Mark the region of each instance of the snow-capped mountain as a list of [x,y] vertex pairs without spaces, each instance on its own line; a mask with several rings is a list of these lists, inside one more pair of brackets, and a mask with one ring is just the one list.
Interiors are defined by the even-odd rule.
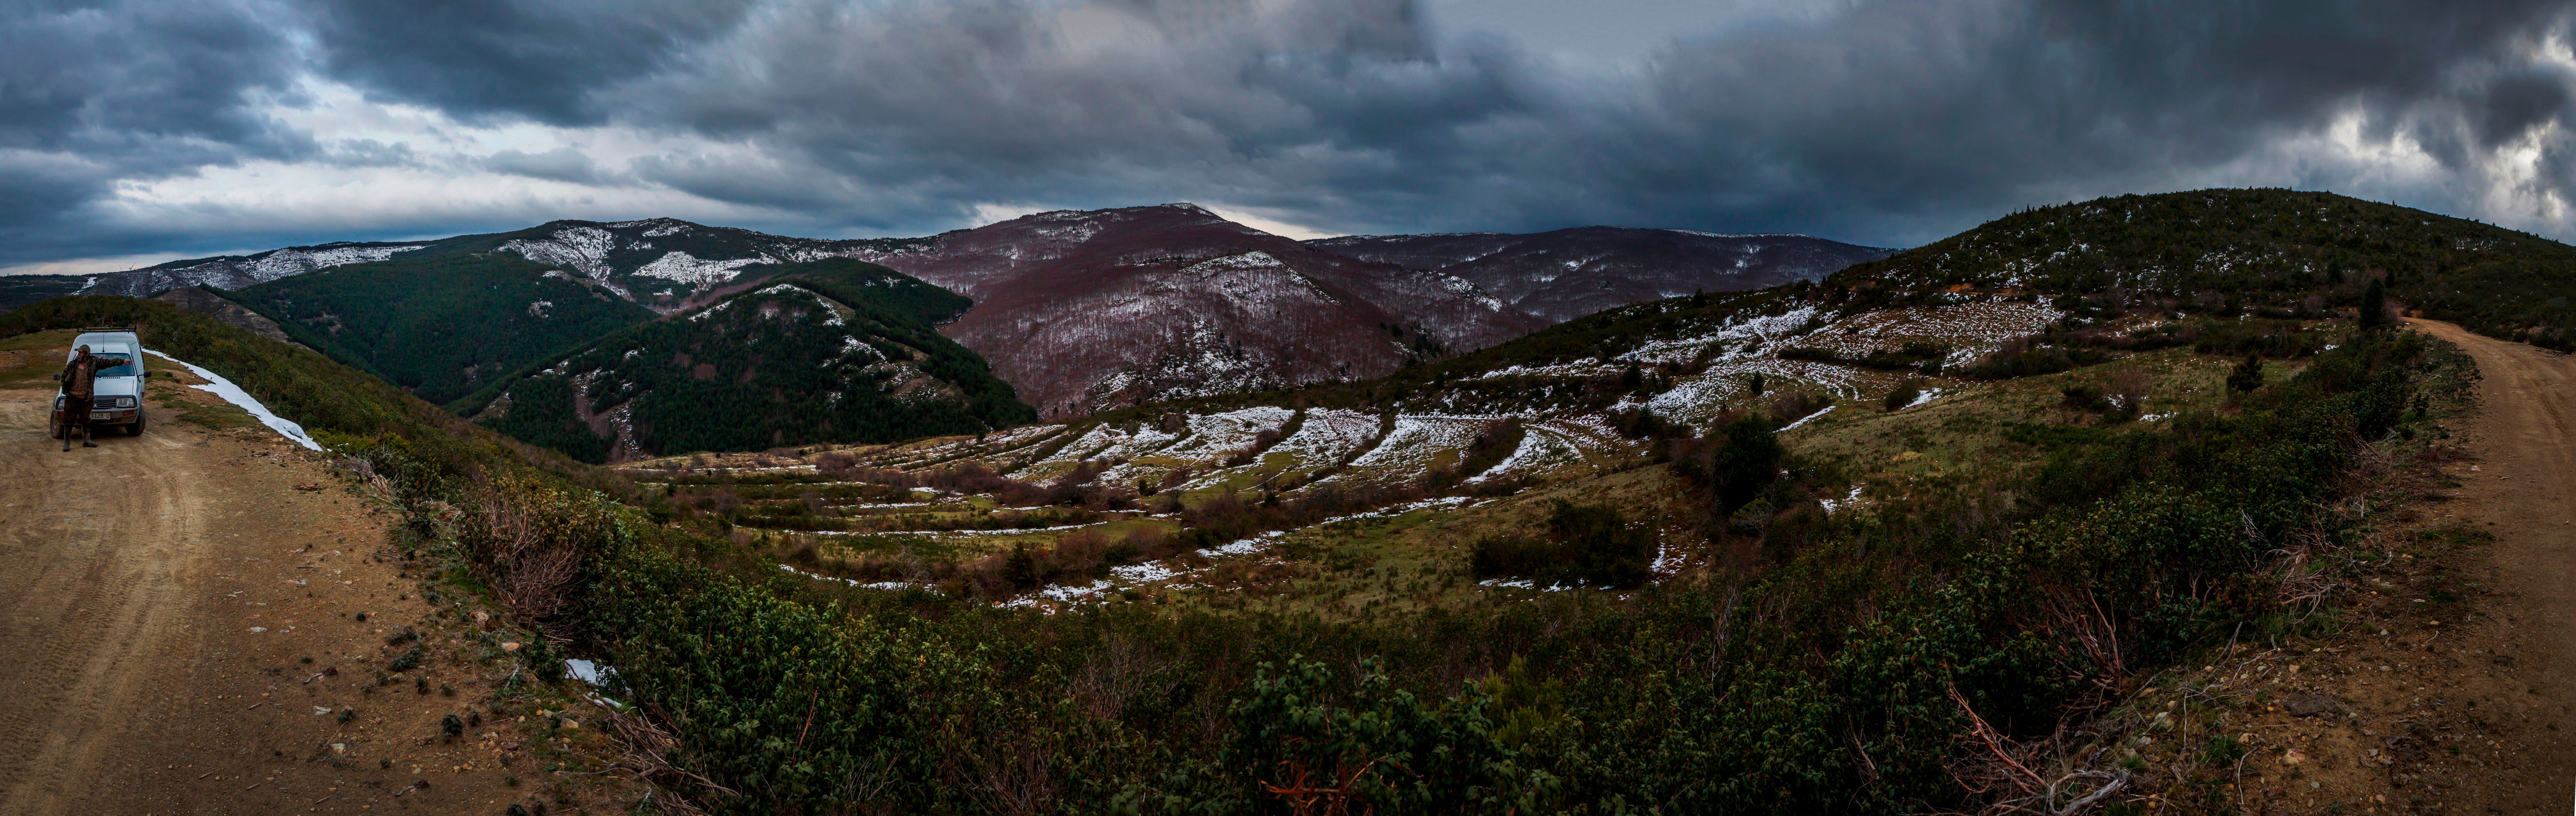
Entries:
[[756,279],[762,266],[827,258],[899,253],[927,239],[826,240],[779,236],[738,228],[706,226],[667,217],[620,222],[556,221],[526,230],[412,242],[339,243],[278,249],[251,255],[174,261],[140,269],[94,276],[79,293],[144,296],[179,287],[203,285],[230,291],[337,266],[450,253],[500,252],[554,267],[600,291],[666,314],[699,303],[747,274]]
[[1362,260],[1442,272],[1470,281],[1521,311],[1557,322],[1636,302],[1706,292],[1750,290],[1798,280],[1815,280],[1856,263],[1887,257],[1897,250],[1859,246],[1800,235],[1774,234],[1731,235],[1683,230],[1586,227],[1531,234],[1476,233],[1341,237],[1306,241],[1313,248]]
[[78,293],[120,295],[141,297],[185,286],[210,286],[221,289],[237,289],[334,266],[387,260],[398,253],[413,251],[432,245],[428,242],[337,242],[323,245],[281,248],[245,256],[228,256],[173,261],[149,267],[94,276]]
[[1156,400],[1297,385],[1335,378],[1367,378],[1393,371],[1410,359],[1432,358],[1502,342],[1546,325],[1458,276],[1354,260],[1226,220],[1192,204],[1049,212],[931,238],[933,244],[858,256],[974,298],[978,305],[942,331],[990,360],[996,373],[1017,387],[1021,398],[1050,413],[1083,413]]
[[495,252],[515,254],[535,262],[553,266],[605,292],[666,314],[686,309],[766,276],[764,267],[829,258],[897,254],[923,243],[924,239],[827,240],[779,236],[739,228],[706,226],[667,217],[619,222],[558,221],[527,230],[491,236],[471,236]]

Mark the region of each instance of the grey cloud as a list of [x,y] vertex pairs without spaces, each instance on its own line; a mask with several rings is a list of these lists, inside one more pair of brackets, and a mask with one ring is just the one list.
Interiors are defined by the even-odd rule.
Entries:
[[123,3],[19,2],[0,4],[0,262],[123,254],[175,236],[100,236],[87,209],[119,180],[160,178],[253,158],[293,158],[312,150],[309,140],[258,115],[251,96],[287,92],[297,71],[291,42],[272,25],[280,10],[258,2],[180,1]]
[[528,153],[516,150],[503,150],[484,158],[481,162],[482,169],[507,174],[585,184],[595,184],[611,181],[612,176],[581,151],[568,147],[537,153]]
[[1634,77],[1559,76],[1508,43],[1470,41],[1437,54],[1409,4],[1392,0],[1310,0],[1301,3],[1011,2],[908,3],[862,10],[838,3],[778,0],[738,28],[672,58],[665,70],[600,92],[593,104],[630,122],[762,145],[764,158],[813,170],[771,169],[776,185],[639,168],[643,175],[728,201],[841,209],[852,221],[889,226],[924,217],[919,204],[946,216],[980,200],[1104,204],[1197,197],[1303,215],[1310,224],[1356,230],[1542,228],[1591,223],[1800,230],[1879,244],[1923,241],[2025,203],[2191,184],[2357,108],[2383,133],[2409,135],[2464,172],[2497,145],[2556,120],[2566,106],[2566,78],[2531,66],[2530,45],[2565,24],[2566,3],[2294,2],[2041,3],[1994,0],[1864,3],[1811,24],[1784,23],[1676,42]]
[[406,144],[396,143],[390,144],[374,139],[337,140],[320,146],[319,160],[337,167],[395,167],[415,165],[421,161],[419,155]]
[[2519,73],[2499,78],[2484,89],[2484,109],[2477,122],[2485,147],[2492,148],[2520,136],[2545,123],[2556,120],[2564,113],[2570,99],[2567,77],[2534,73]]
[[[760,143],[772,156],[825,171],[787,180],[825,198],[878,194],[960,215],[978,201],[1028,201],[1099,204],[1214,196],[1256,205],[1283,203],[1299,209],[1344,195],[1340,185],[1417,187],[1456,156],[1458,129],[1533,114],[1546,106],[1521,97],[1539,92],[1508,55],[1479,53],[1449,59],[1431,53],[1408,4],[1395,0],[1055,3],[967,0],[858,13],[836,3],[783,2],[741,29],[675,63],[672,71],[607,92],[599,104],[634,122]],[[764,188],[752,194],[759,203],[807,198],[808,192]],[[840,201],[867,220],[886,219],[867,200]],[[682,174],[665,181],[704,194],[710,187]]]
[[751,5],[750,0],[431,0],[397,3],[374,0],[319,0],[310,4],[312,30],[321,43],[329,73],[386,98],[438,107],[465,119],[511,114],[557,124],[599,122],[602,113],[583,104],[592,91],[654,70],[678,49],[731,29]]
[[[1253,209],[1298,224],[1357,232],[1551,228],[1597,223],[1813,234],[1881,246],[1926,241],[2025,204],[2225,183],[2317,185],[2494,220],[2491,191],[2576,198],[2576,134],[2569,69],[2540,52],[2569,33],[2570,3],[2517,0],[2043,2],[2024,0],[1866,2],[1678,40],[1628,73],[1570,72],[1508,40],[1434,36],[1409,0],[576,0],[447,0],[422,5],[313,0],[294,8],[133,4],[16,15],[37,24],[0,30],[0,149],[53,150],[79,160],[42,175],[0,159],[0,194],[23,188],[27,204],[0,204],[7,231],[79,208],[105,182],[270,154],[344,163],[442,161],[354,141],[315,148],[243,111],[244,91],[282,92],[300,70],[469,121],[591,125],[680,146],[608,167],[578,149],[500,153],[458,167],[595,185],[661,187],[783,214],[775,228],[844,233],[916,233],[962,225],[982,203],[1107,206],[1192,199]],[[2417,145],[2442,165],[2431,178],[2398,178],[2317,148],[2320,133],[2355,116],[2365,140]],[[2516,145],[2538,140],[2531,174],[2495,171]]]
[[[2284,136],[2314,132],[2355,107],[2394,122],[2450,108],[2487,115],[2456,83],[2513,57],[2518,40],[2562,21],[2564,3],[2374,3],[2365,14],[2344,3],[2025,4],[1954,0],[1870,6],[1819,28],[1684,44],[1657,70],[1662,138],[1633,143],[1654,155],[1716,157],[1723,161],[1670,164],[1614,158],[1605,169],[1653,168],[1654,174],[1620,177],[1648,209],[1736,224],[1772,212],[1804,213],[1793,221],[1860,230],[1917,222],[1909,241],[1964,226],[1956,212],[1987,214],[2052,193],[2069,196],[2158,189],[2261,150]],[[2520,90],[2525,110],[2556,98]],[[2519,132],[2534,122],[2508,116],[2494,120]]]

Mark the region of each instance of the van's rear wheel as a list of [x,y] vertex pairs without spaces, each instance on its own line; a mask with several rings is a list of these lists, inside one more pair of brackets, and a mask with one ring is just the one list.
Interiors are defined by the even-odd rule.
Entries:
[[65,438],[67,426],[57,418],[50,421],[50,435],[52,439],[60,440]]

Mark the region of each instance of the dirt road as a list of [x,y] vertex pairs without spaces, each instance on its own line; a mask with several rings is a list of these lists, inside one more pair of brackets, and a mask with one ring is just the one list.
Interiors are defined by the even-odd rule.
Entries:
[[[2456,697],[2490,700],[2486,717],[2530,748],[2512,773],[2499,776],[2494,790],[2468,793],[2499,813],[2567,814],[2576,795],[2576,667],[2576,357],[2473,334],[2451,324],[2417,320],[2415,327],[2458,346],[2476,361],[2481,373],[2480,412],[2466,439],[2478,462],[2452,473],[2460,485],[2440,511],[2494,532],[2487,572],[2499,592],[2495,605],[2504,618],[2469,632],[2451,649],[2489,658],[2468,662],[2456,672]],[[2514,670],[2498,671],[2496,656],[2505,657]]]
[[[256,426],[227,420],[211,394],[178,387],[192,380],[174,366],[156,367],[154,421],[145,436],[102,435],[97,448],[61,453],[44,428],[51,389],[25,390],[27,376],[1,372],[0,407],[0,814],[501,813],[514,801],[533,802],[545,775],[520,749],[515,721],[474,708],[489,684],[448,632],[431,627],[427,608],[391,560],[378,561],[389,521],[328,473],[323,462]],[[385,643],[408,624],[430,635],[427,664],[389,673],[388,660],[412,645]],[[444,734],[443,716],[472,717],[464,735]],[[183,412],[208,418],[206,424],[174,421]]]

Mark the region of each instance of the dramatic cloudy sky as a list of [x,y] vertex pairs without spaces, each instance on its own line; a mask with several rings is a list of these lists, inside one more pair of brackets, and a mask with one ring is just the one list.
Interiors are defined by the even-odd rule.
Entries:
[[431,236],[519,227],[557,218],[618,219],[662,215],[820,237],[925,234],[1037,210],[1193,201],[1283,234],[1544,229],[1596,223],[1812,234],[1872,245],[1916,245],[2031,203],[2211,186],[2317,187],[2576,238],[2576,83],[2570,4],[2503,0],[2014,2],[2007,0],[573,0],[0,0],[0,270],[70,272],[324,240]]

